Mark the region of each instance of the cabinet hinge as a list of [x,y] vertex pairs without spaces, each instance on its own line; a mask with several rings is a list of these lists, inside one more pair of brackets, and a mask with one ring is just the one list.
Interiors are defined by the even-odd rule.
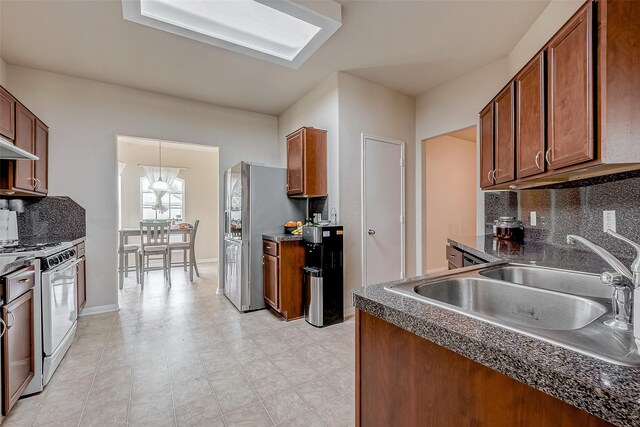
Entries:
[[405,166],[405,162],[403,158],[401,159],[400,160],[400,166],[403,167]]
[[401,215],[400,218],[400,223],[403,224],[404,224],[404,216]]

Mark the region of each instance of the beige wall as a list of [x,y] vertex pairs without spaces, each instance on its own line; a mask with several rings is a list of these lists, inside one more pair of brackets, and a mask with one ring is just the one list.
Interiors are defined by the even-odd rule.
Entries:
[[[117,136],[122,135],[194,143],[219,147],[220,173],[241,160],[267,163],[273,165],[277,163],[277,117],[207,104],[99,82],[9,65],[7,88],[50,126],[49,163],[49,187],[51,195],[68,195],[85,208],[87,217],[87,309],[114,308],[118,301],[117,280],[117,235],[118,213],[117,178]],[[219,179],[219,193],[222,192],[222,179]]]
[[[416,102],[416,139],[420,141],[474,125],[478,122],[478,113],[523,65],[538,51],[584,2],[583,0],[552,0],[539,17],[507,56],[479,69],[443,84],[417,97]],[[479,181],[477,176],[476,198],[477,212],[476,221],[479,231],[484,228],[484,198],[479,188]],[[422,144],[419,144],[416,158],[417,186],[421,187],[424,180]],[[418,261],[422,264],[422,250],[427,245],[423,242],[418,248]],[[423,235],[421,225],[425,221],[420,218],[418,234]],[[422,209],[418,208],[417,215],[423,217]],[[423,264],[418,266],[418,271],[425,271]],[[417,207],[423,206],[423,200],[418,200]],[[422,198],[422,189],[418,190],[418,198]],[[479,155],[477,155],[477,165],[479,165]]]
[[0,85],[5,86],[8,73],[8,66],[6,62],[1,58],[0,59]]
[[[218,169],[218,151],[214,148],[181,144],[164,143],[162,149],[163,165],[170,167],[183,167],[177,177],[185,181],[185,214],[184,221],[194,223],[196,219],[200,220],[196,241],[195,252],[199,260],[218,259],[219,224]],[[118,161],[126,164],[121,177],[121,197],[120,202],[122,227],[138,227],[141,216],[140,178],[145,176],[143,168],[137,165],[158,166],[158,149],[156,145],[130,143],[118,141]],[[181,254],[177,251],[175,260],[181,260]]]
[[425,193],[426,205],[430,207],[426,212],[426,251],[424,259],[426,272],[447,268],[445,249],[448,237],[476,235],[476,143],[474,142],[445,135],[425,141]]
[[405,269],[407,277],[415,275],[416,260],[415,256],[416,240],[415,203],[416,197],[415,174],[415,98],[374,83],[343,73],[338,73],[339,114],[340,204],[339,220],[345,229],[344,245],[345,257],[345,293],[344,302],[346,307],[351,305],[351,292],[362,285],[362,243],[363,235],[361,219],[361,173],[362,133],[405,141],[406,168],[405,173],[406,193],[405,210],[406,214]]
[[328,202],[329,210],[334,207],[339,213],[339,160],[338,135],[339,131],[338,86],[338,80],[337,73],[330,76],[300,99],[278,117],[278,156],[280,165],[286,168],[286,135],[287,135],[303,126],[310,126],[327,130],[327,168]]

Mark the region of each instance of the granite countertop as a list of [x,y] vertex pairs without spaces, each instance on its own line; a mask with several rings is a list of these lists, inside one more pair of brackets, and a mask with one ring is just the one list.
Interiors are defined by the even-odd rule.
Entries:
[[[389,282],[356,289],[353,294],[353,302],[355,307],[504,374],[616,425],[623,426],[640,426],[640,369],[612,364],[458,313],[385,290]],[[493,262],[507,259],[513,262],[534,262],[538,265],[570,267],[562,262],[565,258],[570,259],[572,268],[578,270],[585,267],[592,260],[589,253],[575,250],[561,259],[551,259],[558,252],[568,250],[541,243],[525,243],[494,249],[492,237],[479,236],[472,238],[448,240],[451,244],[483,259]],[[392,284],[407,283],[418,285],[433,275],[406,279]],[[593,271],[602,268],[600,264],[588,266],[584,271]]]
[[282,234],[263,234],[262,236],[264,240],[267,240],[272,241],[277,243],[283,241],[297,241],[302,240],[302,235]]
[[[611,267],[600,257],[592,252],[587,250],[580,246],[572,247],[559,246],[541,241],[528,241],[520,242],[495,239],[492,235],[480,235],[478,236],[455,236],[448,239],[449,244],[473,255],[489,262],[504,261],[515,263],[537,265],[541,266],[594,273],[601,273],[605,271],[611,271]],[[633,259],[618,258],[627,265],[631,265]]]
[[35,258],[32,256],[2,254],[4,255],[0,255],[0,277],[29,264]]

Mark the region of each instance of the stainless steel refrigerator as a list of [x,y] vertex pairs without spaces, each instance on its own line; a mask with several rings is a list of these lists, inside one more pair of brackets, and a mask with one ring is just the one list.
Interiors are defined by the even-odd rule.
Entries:
[[286,169],[255,165],[245,162],[241,162],[225,172],[224,218],[225,224],[224,252],[222,273],[224,286],[224,294],[242,312],[265,308],[263,293],[262,234],[283,233],[283,223],[289,220],[303,220],[305,213],[305,200],[289,199],[286,194]]

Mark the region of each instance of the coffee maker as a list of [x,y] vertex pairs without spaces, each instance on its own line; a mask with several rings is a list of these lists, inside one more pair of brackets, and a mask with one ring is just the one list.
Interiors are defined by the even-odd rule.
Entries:
[[322,327],[344,322],[343,305],[343,226],[304,226],[303,231],[303,240],[305,244],[304,289],[304,306],[305,318],[308,323],[317,327]]

